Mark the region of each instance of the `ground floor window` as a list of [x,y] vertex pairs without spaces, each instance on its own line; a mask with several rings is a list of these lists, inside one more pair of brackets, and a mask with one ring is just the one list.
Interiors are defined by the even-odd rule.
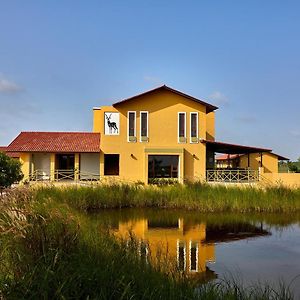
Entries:
[[57,154],[56,157],[56,169],[63,170],[73,170],[74,168],[74,159],[75,155],[73,154]]
[[154,178],[178,178],[178,174],[179,156],[177,155],[149,155],[148,160],[148,177],[149,179]]
[[67,180],[74,180],[74,171],[75,165],[74,167],[75,159],[75,155],[73,154],[56,154],[56,173],[55,175],[56,179]]
[[119,154],[104,154],[104,175],[111,175],[118,176],[119,174]]

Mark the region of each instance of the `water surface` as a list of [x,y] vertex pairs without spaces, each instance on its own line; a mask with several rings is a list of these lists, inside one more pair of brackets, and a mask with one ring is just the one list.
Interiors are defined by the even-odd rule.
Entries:
[[258,215],[236,214],[203,214],[195,212],[164,210],[152,210],[124,209],[120,210],[103,210],[93,217],[111,230],[115,235],[127,239],[132,233],[140,244],[140,256],[152,263],[158,263],[165,257],[174,262],[179,270],[186,272],[192,279],[200,282],[220,279],[225,277],[232,276],[246,285],[258,282],[267,282],[276,286],[281,280],[291,287],[296,296],[300,297],[300,215],[256,214]]

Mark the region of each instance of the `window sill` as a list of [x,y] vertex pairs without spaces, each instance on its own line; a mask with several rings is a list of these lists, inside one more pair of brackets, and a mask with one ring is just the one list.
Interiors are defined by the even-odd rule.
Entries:
[[136,143],[137,142],[137,138],[133,136],[132,137],[128,137],[128,140],[127,141],[131,143]]
[[140,140],[140,142],[149,142],[149,138],[147,137],[141,137]]
[[190,143],[193,144],[198,144],[199,142],[199,138],[197,137],[194,137],[190,138]]
[[185,137],[179,137],[178,142],[179,143],[187,143],[187,138]]

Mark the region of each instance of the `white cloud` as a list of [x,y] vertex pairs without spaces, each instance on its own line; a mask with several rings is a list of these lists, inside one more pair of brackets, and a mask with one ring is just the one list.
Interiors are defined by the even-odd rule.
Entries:
[[216,105],[227,105],[229,104],[229,100],[228,99],[224,94],[219,91],[215,91],[209,95],[208,98],[213,101]]
[[3,77],[0,77],[0,93],[16,93],[22,90],[22,89],[19,85],[14,82],[7,79]]

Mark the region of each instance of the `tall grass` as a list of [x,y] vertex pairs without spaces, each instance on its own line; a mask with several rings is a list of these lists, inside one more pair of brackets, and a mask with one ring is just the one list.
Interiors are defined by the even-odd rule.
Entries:
[[[81,198],[79,202],[63,197],[71,194],[76,195],[77,189],[65,189],[59,190],[52,187],[35,190],[18,190],[0,200],[0,242],[1,246],[0,259],[0,298],[9,299],[293,299],[286,286],[282,286],[277,290],[267,285],[262,285],[245,288],[240,284],[230,279],[222,280],[216,283],[205,284],[200,286],[187,279],[184,274],[158,267],[148,264],[139,258],[136,244],[133,238],[132,243],[119,242],[96,223],[91,221],[88,215],[80,212],[78,208],[89,209],[76,205],[84,203],[88,198]],[[90,198],[95,193],[104,193],[108,187],[92,189],[78,188],[81,196],[91,192]],[[125,186],[118,189],[120,194],[124,193]],[[128,193],[131,194],[131,187],[126,187]]]
[[1,254],[0,290],[5,298],[10,299],[106,299],[178,299],[193,296],[193,289],[185,281],[183,277],[179,280],[178,275],[167,276],[150,265],[146,264],[138,259],[134,242],[131,247],[117,242],[114,238],[89,221],[88,217],[75,212],[67,206],[45,199],[39,202],[34,200],[24,201],[20,198],[13,201],[9,204],[7,202],[1,206],[1,245],[5,245],[5,250]]
[[107,208],[145,207],[164,208],[179,208],[193,210],[204,212],[293,212],[300,211],[300,189],[291,189],[279,186],[260,189],[252,187],[238,187],[212,186],[207,184],[197,183],[192,184],[164,186],[160,187],[154,186],[143,186],[122,184],[108,185],[102,185],[94,187],[72,186],[67,186],[59,188],[52,186],[43,186],[36,189],[34,195],[35,199],[46,198],[58,200],[62,203],[66,203],[72,207],[78,209],[85,211],[90,211]]

